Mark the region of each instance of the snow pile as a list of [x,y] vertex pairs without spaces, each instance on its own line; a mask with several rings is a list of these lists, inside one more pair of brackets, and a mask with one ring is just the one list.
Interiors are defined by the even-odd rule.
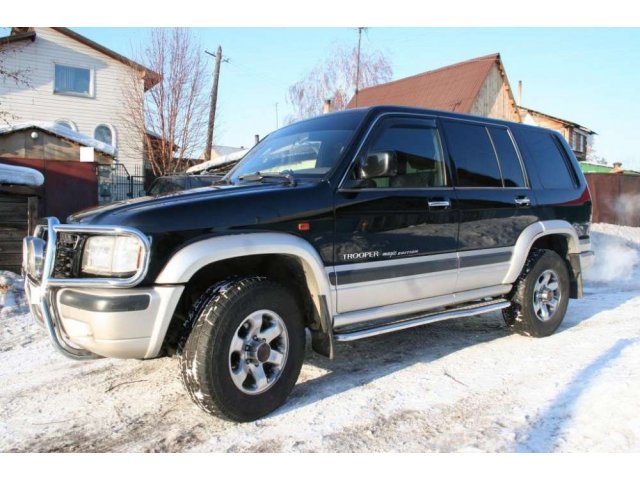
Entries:
[[44,176],[37,170],[25,167],[9,165],[0,163],[0,184],[19,185],[38,187],[44,184]]
[[0,319],[8,319],[15,316],[25,314],[29,311],[24,290],[24,280],[18,275],[9,271],[0,271]]
[[92,147],[96,150],[111,156],[115,156],[116,150],[113,146],[97,140],[93,138],[75,131],[68,128],[51,122],[35,121],[29,121],[8,125],[0,126],[0,135],[2,134],[34,128],[42,130],[58,136],[66,138],[74,142],[85,146]]
[[[367,452],[409,451],[430,452],[640,452],[640,288],[640,264],[634,254],[640,253],[640,228],[593,225],[592,237],[597,256],[596,271],[586,276],[585,298],[571,301],[564,322],[553,336],[537,339],[512,334],[497,313],[439,323],[338,346],[334,362],[312,352],[309,347],[299,379],[287,403],[266,418],[246,424],[237,424],[207,415],[194,405],[181,385],[177,362],[172,357],[146,361],[103,359],[81,363],[62,356],[52,348],[43,329],[36,325],[29,314],[0,318],[0,451],[96,451]],[[616,271],[607,271],[604,265],[621,253],[626,257]],[[614,278],[604,282],[605,274]]]

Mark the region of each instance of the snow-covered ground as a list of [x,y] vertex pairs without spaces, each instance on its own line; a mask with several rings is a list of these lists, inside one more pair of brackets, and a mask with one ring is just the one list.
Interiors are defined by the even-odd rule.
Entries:
[[585,299],[571,301],[567,315],[558,332],[549,338],[534,339],[511,334],[504,326],[498,313],[442,323],[338,346],[337,359],[332,362],[309,351],[302,374],[287,404],[266,418],[249,424],[236,424],[206,415],[193,405],[181,386],[176,359],[141,361],[104,359],[81,364],[58,355],[49,345],[44,331],[16,309],[0,314],[0,451],[395,451],[470,451],[547,452],[640,451],[640,228],[594,225],[592,238],[598,256],[596,265],[587,276]]

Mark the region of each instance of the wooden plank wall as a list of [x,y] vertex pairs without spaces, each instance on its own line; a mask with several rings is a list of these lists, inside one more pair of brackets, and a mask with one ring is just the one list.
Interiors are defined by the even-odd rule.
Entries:
[[37,197],[18,194],[8,193],[0,191],[0,270],[9,270],[20,274],[22,259],[22,243],[23,237],[33,231],[37,218]]
[[606,223],[636,227],[640,227],[640,176],[599,173],[585,173],[593,203],[593,211],[592,222],[597,223]]

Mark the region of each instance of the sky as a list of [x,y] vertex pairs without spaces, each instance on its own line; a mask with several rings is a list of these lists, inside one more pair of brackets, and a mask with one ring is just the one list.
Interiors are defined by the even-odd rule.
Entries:
[[[633,140],[640,130],[640,122],[637,111],[640,106],[640,28],[370,28],[362,35],[363,50],[381,50],[393,66],[393,80],[491,53],[500,52],[511,85],[517,95],[517,81],[523,80],[523,105],[533,109],[583,125],[597,132],[594,145],[596,152],[610,163],[621,161],[625,167],[640,170],[640,151]],[[214,51],[220,45],[228,62],[221,65],[215,143],[232,146],[250,146],[256,133],[262,137],[282,125],[291,108],[287,101],[287,89],[321,62],[330,61],[330,53],[334,47],[356,45],[358,32],[353,28],[193,28],[193,32],[204,50]],[[76,31],[124,55],[129,55],[149,37],[149,28],[72,28]],[[209,67],[213,72],[213,59],[203,52]]]

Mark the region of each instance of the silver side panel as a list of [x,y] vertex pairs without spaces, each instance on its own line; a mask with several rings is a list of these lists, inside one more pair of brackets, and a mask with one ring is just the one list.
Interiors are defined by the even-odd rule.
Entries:
[[[509,258],[513,258],[513,247],[502,247],[482,250],[459,252],[459,259],[461,268],[459,269],[455,292],[462,292],[485,287],[489,285],[497,285],[501,283],[511,264]],[[465,258],[469,257],[478,258],[478,255],[490,257],[502,254],[507,261],[501,261],[494,263],[488,263],[477,266],[463,267]]]
[[338,306],[339,312],[345,312],[412,301],[418,298],[426,298],[448,294],[454,290],[458,273],[456,269],[426,274],[395,278],[345,285],[338,288]]
[[343,328],[351,325],[384,318],[397,317],[457,304],[484,298],[501,296],[509,292],[512,286],[508,285],[496,285],[490,287],[452,294],[443,295],[431,298],[396,304],[372,308],[336,315],[334,318],[334,329]]
[[565,236],[568,242],[569,253],[579,253],[581,250],[579,239],[575,230],[572,225],[565,221],[561,220],[552,220],[533,223],[523,230],[518,239],[515,245],[510,267],[507,272],[502,281],[503,284],[512,284],[518,277],[521,272],[533,243],[539,238],[548,235],[559,234]]

